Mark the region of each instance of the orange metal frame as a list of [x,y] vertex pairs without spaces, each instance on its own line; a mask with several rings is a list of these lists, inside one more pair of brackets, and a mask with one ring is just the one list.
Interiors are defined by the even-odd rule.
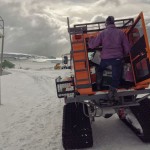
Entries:
[[[83,60],[81,59],[86,59],[86,62],[75,62],[74,65],[74,70],[82,69],[86,69],[85,66],[86,65],[90,66],[89,65],[88,59],[88,55],[87,51],[78,53],[77,51],[79,51],[85,49],[86,49],[86,45],[85,45],[82,43],[76,43],[78,44],[73,44],[72,49],[73,49],[73,53],[72,56],[74,60],[74,61]],[[80,73],[82,72],[75,72],[75,84],[81,85],[84,84],[91,84],[91,80],[87,81],[89,80],[87,80],[83,81],[82,79],[90,78],[91,79],[90,74],[90,69],[88,66],[88,71],[86,72],[87,71]],[[148,56],[149,61],[150,59],[150,50],[149,45],[148,38],[146,30],[146,28],[144,20],[143,13],[141,12],[135,21],[133,25],[134,26],[141,18],[142,23],[144,36],[145,38],[146,45],[146,49]],[[73,42],[80,41],[84,41],[85,44],[85,38],[91,38],[89,37],[93,36],[95,37],[98,33],[99,32],[94,32],[92,33],[87,33],[89,34],[84,33],[81,37],[81,35],[72,35],[72,40]],[[149,83],[150,83],[150,79],[148,79],[141,82],[137,83],[136,82],[135,80],[135,84],[136,86],[132,88],[136,88],[135,89],[147,88]],[[92,91],[92,87],[88,87],[90,88],[80,88],[76,90],[81,94],[94,94],[96,93]],[[128,29],[122,29],[124,33],[126,33],[127,34],[130,29],[131,28],[126,28]],[[135,79],[135,73],[134,75],[134,81]],[[131,60],[131,55],[130,58]],[[132,66],[133,68],[133,63]]]
[[[149,45],[148,38],[146,30],[146,25],[145,24],[143,12],[141,12],[136,19],[133,25],[133,26],[137,24],[140,19],[142,23],[142,27],[145,39],[146,47],[147,54],[149,61],[150,59],[150,50]],[[135,74],[133,70],[135,85],[135,89],[147,88],[150,82],[150,79],[147,79],[143,81],[136,83],[135,76]],[[133,63],[132,65],[132,69],[134,70],[133,65]],[[130,58],[131,60],[131,55]],[[133,59],[131,62],[132,63]]]

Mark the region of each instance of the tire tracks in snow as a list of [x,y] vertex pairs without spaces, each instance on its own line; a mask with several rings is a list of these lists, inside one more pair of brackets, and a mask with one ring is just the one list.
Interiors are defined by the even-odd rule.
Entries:
[[[37,150],[44,149],[44,150],[49,149],[61,149],[61,132],[62,116],[62,112],[63,102],[58,101],[58,98],[56,97],[55,80],[57,73],[53,72],[53,75],[49,74],[52,72],[35,71],[17,70],[12,70],[12,74],[14,72],[21,75],[21,74],[26,76],[30,78],[34,81],[33,83],[38,87],[39,91],[33,91],[36,92],[39,97],[36,101],[32,99],[32,95],[26,95],[27,98],[30,97],[30,100],[34,102],[29,105],[28,104],[28,103],[23,101],[18,104],[19,105],[18,110],[14,111],[11,115],[11,117],[15,120],[11,120],[9,124],[7,124],[7,128],[5,131],[1,132],[1,136],[3,140],[2,144],[4,149],[11,150],[28,149],[32,150],[37,149]],[[33,95],[36,95],[36,93],[33,93]],[[13,140],[12,137],[16,137]]]

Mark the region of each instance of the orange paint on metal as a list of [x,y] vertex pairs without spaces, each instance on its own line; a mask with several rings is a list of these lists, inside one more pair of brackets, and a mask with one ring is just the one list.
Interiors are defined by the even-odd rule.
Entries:
[[92,88],[84,88],[82,89],[78,89],[78,91],[81,95],[85,95],[89,94],[90,95],[91,94],[92,95],[96,93],[92,91]]

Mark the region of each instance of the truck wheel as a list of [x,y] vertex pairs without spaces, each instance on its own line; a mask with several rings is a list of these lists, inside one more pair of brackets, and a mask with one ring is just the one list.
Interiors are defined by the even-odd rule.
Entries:
[[[64,149],[76,149],[92,147],[93,146],[93,142],[92,131],[89,117],[86,117],[84,114],[83,108],[83,104],[79,103],[70,103],[64,106],[63,114],[63,118],[62,135],[62,141]],[[85,106],[85,110],[86,114],[88,114],[88,110],[86,104]]]
[[139,106],[134,106],[130,107],[125,118],[123,118],[120,116],[119,116],[121,120],[129,126],[143,142],[150,142],[150,99],[147,98],[141,101]]

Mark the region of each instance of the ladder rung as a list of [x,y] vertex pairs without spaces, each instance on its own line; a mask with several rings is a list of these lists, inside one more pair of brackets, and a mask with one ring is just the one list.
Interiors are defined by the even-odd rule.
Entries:
[[78,70],[75,70],[75,72],[80,72],[89,71],[86,69],[82,69]]
[[91,88],[91,84],[82,84],[80,85],[76,85],[77,90],[78,89],[87,88]]
[[71,53],[78,53],[85,52],[85,50],[76,50]]
[[88,77],[87,79],[82,79],[76,80],[76,82],[87,81],[89,81]]
[[74,62],[86,62],[86,60],[84,59],[80,60],[74,60]]
[[77,44],[81,43],[84,44],[84,40],[80,41],[76,41],[70,42],[73,44]]

